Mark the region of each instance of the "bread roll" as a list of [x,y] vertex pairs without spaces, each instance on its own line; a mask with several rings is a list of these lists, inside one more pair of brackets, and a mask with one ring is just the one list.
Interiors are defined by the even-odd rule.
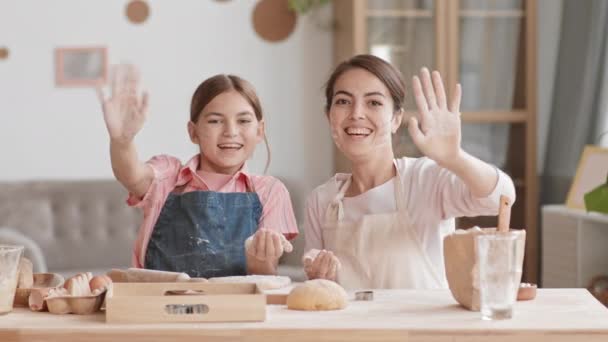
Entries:
[[18,268],[18,279],[17,288],[32,288],[34,283],[33,274],[33,265],[31,261],[25,257],[21,257]]

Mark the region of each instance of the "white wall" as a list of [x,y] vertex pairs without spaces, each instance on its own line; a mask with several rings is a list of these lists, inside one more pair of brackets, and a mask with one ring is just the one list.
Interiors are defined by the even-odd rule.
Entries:
[[[217,73],[235,73],[254,83],[262,102],[267,120],[267,131],[273,155],[269,173],[283,179],[292,193],[296,213],[300,216],[305,195],[332,174],[332,144],[325,118],[322,112],[322,86],[332,67],[331,32],[317,27],[310,17],[300,17],[295,31],[286,41],[268,44],[256,35],[250,22],[256,0],[213,1],[209,0],[150,0],[151,16],[144,25],[133,25],[125,18],[124,9],[128,1],[78,0],[0,0],[0,45],[10,48],[10,58],[0,62],[0,180],[112,178],[107,136],[100,108],[93,90],[80,88],[55,88],[54,81],[53,51],[56,46],[107,45],[111,64],[127,61],[138,65],[142,72],[144,85],[151,93],[151,109],[149,119],[137,140],[141,159],[146,159],[160,153],[172,154],[184,160],[196,153],[196,148],[188,140],[186,131],[191,95],[202,80]],[[255,171],[262,172],[267,157],[261,145],[249,166]]]

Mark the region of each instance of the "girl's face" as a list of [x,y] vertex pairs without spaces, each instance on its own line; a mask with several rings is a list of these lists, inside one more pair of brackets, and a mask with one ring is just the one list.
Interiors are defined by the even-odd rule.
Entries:
[[394,112],[394,103],[387,87],[373,74],[363,69],[357,68],[344,72],[336,81],[334,85],[332,102],[328,113],[333,139],[336,144],[349,160],[353,160],[384,152],[392,153],[392,140],[391,136],[399,127],[403,116],[402,111]]
[[201,156],[201,168],[206,171],[227,174],[234,174],[241,168],[245,161],[251,157],[257,144],[264,139],[264,121],[258,121],[253,108],[245,98],[236,91],[232,90],[218,95],[204,107],[196,123],[188,122],[188,130],[192,142],[199,145]]

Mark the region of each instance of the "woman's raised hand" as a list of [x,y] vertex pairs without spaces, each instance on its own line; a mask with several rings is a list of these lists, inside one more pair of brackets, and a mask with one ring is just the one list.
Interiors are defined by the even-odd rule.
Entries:
[[112,71],[111,88],[111,94],[109,98],[106,98],[101,87],[97,88],[98,97],[103,109],[105,123],[110,137],[113,141],[127,143],[132,141],[136,135],[142,128],[147,116],[148,108],[148,97],[146,92],[139,94],[139,71],[132,65],[122,64],[114,67]]
[[431,76],[428,69],[422,68],[420,76],[413,77],[413,92],[418,111],[416,117],[411,117],[408,126],[408,130],[415,144],[422,153],[439,164],[444,166],[458,157],[461,152],[461,121],[460,116],[461,86],[457,85],[448,109],[447,97],[439,71],[434,71]]

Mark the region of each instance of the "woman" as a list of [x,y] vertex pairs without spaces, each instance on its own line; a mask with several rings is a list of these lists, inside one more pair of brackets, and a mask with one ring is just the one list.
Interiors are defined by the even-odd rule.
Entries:
[[330,123],[333,140],[350,162],[352,174],[337,174],[324,184],[315,189],[306,202],[306,252],[303,259],[305,270],[310,279],[323,278],[337,281],[346,288],[443,288],[447,286],[443,260],[443,236],[455,229],[455,216],[497,215],[500,195],[507,195],[514,203],[515,191],[511,179],[495,167],[472,156],[461,149],[461,126],[460,113],[461,87],[457,86],[449,105],[440,75],[423,68],[420,75],[413,78],[413,89],[419,113],[408,120],[408,131],[417,147],[426,156],[422,158],[395,158],[390,137],[401,125],[404,114],[405,82],[397,69],[375,56],[359,55],[339,65],[331,75],[326,85],[326,114]]

